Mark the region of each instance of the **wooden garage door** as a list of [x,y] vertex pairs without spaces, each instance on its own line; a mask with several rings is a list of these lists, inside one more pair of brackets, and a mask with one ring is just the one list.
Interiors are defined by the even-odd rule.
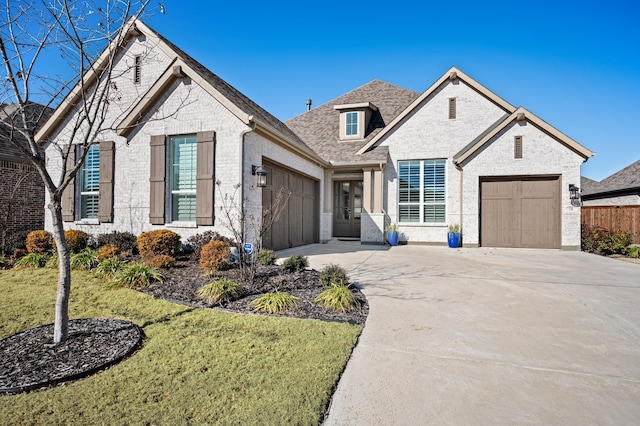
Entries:
[[481,228],[480,242],[482,246],[503,247],[546,248],[561,248],[560,203],[560,192],[559,177],[553,177],[509,178],[486,178],[481,180],[481,210],[480,214]]
[[319,225],[318,182],[310,178],[270,162],[264,161],[263,165],[267,171],[267,187],[263,188],[263,207],[268,208],[274,204],[281,188],[292,191],[286,206],[279,219],[265,234],[263,240],[263,247],[278,250],[313,243],[319,241]]

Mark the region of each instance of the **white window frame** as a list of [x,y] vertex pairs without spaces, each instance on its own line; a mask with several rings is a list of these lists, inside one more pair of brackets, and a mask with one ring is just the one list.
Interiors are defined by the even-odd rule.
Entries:
[[[344,113],[345,119],[345,137],[359,137],[359,112],[355,111],[349,111]],[[350,117],[355,117],[355,122],[349,122]],[[350,129],[355,131],[352,133],[350,133]]]
[[[100,148],[99,144],[93,144],[87,148],[88,152],[79,173],[78,180],[78,201],[77,218],[82,221],[86,220],[90,221],[94,220],[98,220],[99,206],[95,211],[95,215],[85,215],[86,205],[89,197],[96,197],[98,204],[99,202],[100,161]],[[95,186],[88,190],[84,190],[86,175],[91,173]],[[87,161],[93,161],[97,157],[95,164],[92,164],[92,167],[87,167]],[[78,150],[82,150],[82,147],[78,145]]]
[[[445,159],[425,159],[421,160],[404,160],[398,161],[397,167],[398,173],[398,193],[397,198],[398,206],[397,211],[398,223],[403,224],[414,224],[446,225],[447,216],[447,165]],[[404,163],[416,163],[419,167],[419,172],[417,176],[418,194],[418,200],[409,200],[410,193],[406,192],[407,200],[401,202],[403,182],[407,180],[401,177],[401,168]],[[425,195],[425,165],[430,165],[438,167],[442,167],[442,186],[431,186],[437,193],[439,200],[430,200]],[[425,208],[428,206],[442,206],[443,213],[442,220],[434,221],[426,221],[425,216]],[[418,221],[403,220],[401,217],[401,210],[405,207],[418,207]],[[413,174],[414,180],[417,175]]]
[[[197,162],[197,143],[196,134],[187,134],[183,135],[169,136],[167,146],[167,174],[166,183],[167,187],[166,196],[166,214],[168,219],[168,223],[181,224],[195,224],[196,220],[196,184]],[[188,138],[193,140],[189,142],[193,144],[194,155],[191,169],[186,171],[191,173],[193,179],[192,184],[194,189],[173,189],[174,185],[174,143],[185,140]],[[173,213],[174,204],[173,200],[175,195],[192,195],[194,201],[193,210],[193,217],[188,220],[178,220]]]

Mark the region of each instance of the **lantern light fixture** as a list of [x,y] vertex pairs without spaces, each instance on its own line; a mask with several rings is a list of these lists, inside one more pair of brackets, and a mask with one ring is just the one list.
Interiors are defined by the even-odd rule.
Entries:
[[256,186],[260,188],[263,188],[267,186],[267,170],[261,165],[258,166],[252,165],[252,175],[256,175]]

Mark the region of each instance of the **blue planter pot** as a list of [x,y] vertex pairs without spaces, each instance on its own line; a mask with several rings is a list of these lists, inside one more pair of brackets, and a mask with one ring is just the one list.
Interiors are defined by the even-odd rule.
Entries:
[[398,232],[387,232],[387,240],[390,246],[397,246],[398,244]]
[[458,233],[449,232],[448,235],[448,246],[451,248],[456,248],[459,246],[460,238],[460,234]]

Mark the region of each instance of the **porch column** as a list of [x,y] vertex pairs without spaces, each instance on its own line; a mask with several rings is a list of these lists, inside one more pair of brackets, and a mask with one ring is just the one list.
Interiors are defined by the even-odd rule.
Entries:
[[372,169],[363,169],[363,206],[364,210],[370,213],[374,212],[373,207],[373,196],[374,192],[372,176]]
[[382,213],[383,185],[383,175],[382,170],[374,170],[373,173],[373,208],[372,213]]

